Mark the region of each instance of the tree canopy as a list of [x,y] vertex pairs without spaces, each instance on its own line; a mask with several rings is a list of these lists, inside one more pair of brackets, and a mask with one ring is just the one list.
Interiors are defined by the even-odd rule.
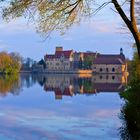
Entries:
[[11,55],[6,53],[7,52],[0,52],[0,73],[5,74],[7,74],[16,73],[20,71],[21,64],[15,57]]
[[[23,16],[29,19],[29,20],[34,21],[38,23],[38,31],[46,35],[49,35],[52,31],[57,30],[62,31],[62,32],[71,27],[71,25],[80,21],[82,17],[91,15],[98,12],[100,10],[109,4],[113,4],[116,11],[121,17],[131,32],[136,42],[139,56],[140,58],[140,33],[137,24],[136,16],[135,11],[139,16],[140,14],[139,6],[134,6],[140,4],[140,2],[135,0],[124,0],[121,5],[118,0],[111,0],[98,5],[98,2],[102,2],[98,0],[47,0],[9,0],[11,1],[4,0],[0,0],[1,2],[4,1],[5,3],[3,9],[3,17],[8,20],[22,16]],[[129,15],[124,11],[122,7],[125,3],[129,4]]]
[[132,74],[131,72],[132,78],[130,77],[130,81],[129,81],[128,85],[122,93],[120,93],[120,97],[124,99],[125,102],[122,107],[120,117],[123,123],[121,128],[120,129],[120,133],[122,140],[127,140],[132,139],[136,140],[140,139],[140,105],[140,93],[139,95],[140,87],[140,59],[139,61],[138,56],[135,50],[134,52],[133,59],[131,63],[132,63],[131,66]]

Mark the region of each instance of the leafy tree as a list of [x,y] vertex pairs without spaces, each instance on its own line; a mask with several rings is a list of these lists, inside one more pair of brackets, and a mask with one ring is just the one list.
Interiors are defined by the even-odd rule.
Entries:
[[[140,33],[138,29],[136,18],[135,10],[139,13],[139,7],[134,7],[136,2],[138,6],[140,2],[137,0],[124,0],[123,4],[121,5],[118,0],[111,0],[107,2],[105,2],[96,9],[94,11],[94,7],[97,1],[91,0],[10,0],[10,2],[6,0],[0,0],[1,2],[4,1],[5,3],[5,7],[3,10],[3,16],[4,18],[9,20],[18,17],[22,16],[29,17],[29,19],[33,19],[33,20],[38,22],[38,29],[43,33],[49,35],[51,31],[56,30],[57,30],[63,31],[68,28],[74,23],[76,23],[80,21],[82,16],[89,16],[94,13],[98,12],[101,9],[109,4],[113,4],[116,10],[131,32],[134,38],[136,43],[139,56],[140,58]],[[125,11],[124,11],[122,7],[126,2],[130,3],[129,10],[129,15],[128,17]]]
[[130,82],[126,88],[120,95],[120,97],[124,99],[125,103],[122,107],[120,117],[123,123],[122,127],[120,129],[121,138],[124,140],[139,140],[140,138],[140,59],[139,61],[138,56],[136,52],[135,50],[134,55],[132,62],[131,61],[132,75],[133,77]]
[[87,69],[91,69],[92,63],[94,59],[94,56],[90,55],[89,55],[85,57],[84,60],[84,68]]
[[44,60],[42,58],[38,63],[39,65],[43,65],[44,70],[46,68],[46,64]]
[[0,73],[5,74],[15,73],[19,72],[21,65],[19,62],[18,63],[16,59],[5,52],[0,52]]

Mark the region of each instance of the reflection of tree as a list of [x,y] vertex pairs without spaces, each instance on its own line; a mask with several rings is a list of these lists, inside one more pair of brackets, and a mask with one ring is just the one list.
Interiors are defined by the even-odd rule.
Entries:
[[3,97],[4,96],[9,92],[15,93],[17,90],[16,90],[19,86],[19,76],[17,75],[1,75],[0,78],[0,93]]
[[38,82],[42,87],[45,82],[45,79],[42,78],[45,78],[41,75],[37,75],[25,74],[21,74],[20,76],[15,74],[16,75],[0,75],[0,95],[2,96],[6,96],[9,92],[15,95],[18,95],[21,91],[23,88],[24,87],[29,88],[34,85],[34,84]]
[[84,91],[91,93],[93,91],[93,87],[91,79],[85,79],[83,83],[84,89]]

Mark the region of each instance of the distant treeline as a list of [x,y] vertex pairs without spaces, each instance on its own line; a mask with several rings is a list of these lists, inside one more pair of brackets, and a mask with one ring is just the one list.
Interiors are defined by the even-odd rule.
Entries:
[[42,58],[40,61],[36,61],[31,58],[27,57],[28,58],[24,58],[18,53],[14,52],[10,53],[4,52],[0,52],[0,74],[11,74],[18,73],[24,71],[34,71],[32,70],[38,68],[38,66],[42,66],[43,70],[44,69],[46,68],[46,64],[44,60]]

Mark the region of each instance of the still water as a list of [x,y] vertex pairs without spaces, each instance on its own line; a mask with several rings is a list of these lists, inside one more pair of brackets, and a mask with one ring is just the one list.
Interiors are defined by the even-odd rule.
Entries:
[[0,127],[1,125],[0,134],[0,140],[120,140],[120,128],[122,124],[120,117],[120,110],[124,102],[120,97],[119,93],[124,90],[127,82],[127,77],[120,75],[97,75],[93,76],[87,75],[44,75],[34,75],[22,74],[18,76],[0,76]]

